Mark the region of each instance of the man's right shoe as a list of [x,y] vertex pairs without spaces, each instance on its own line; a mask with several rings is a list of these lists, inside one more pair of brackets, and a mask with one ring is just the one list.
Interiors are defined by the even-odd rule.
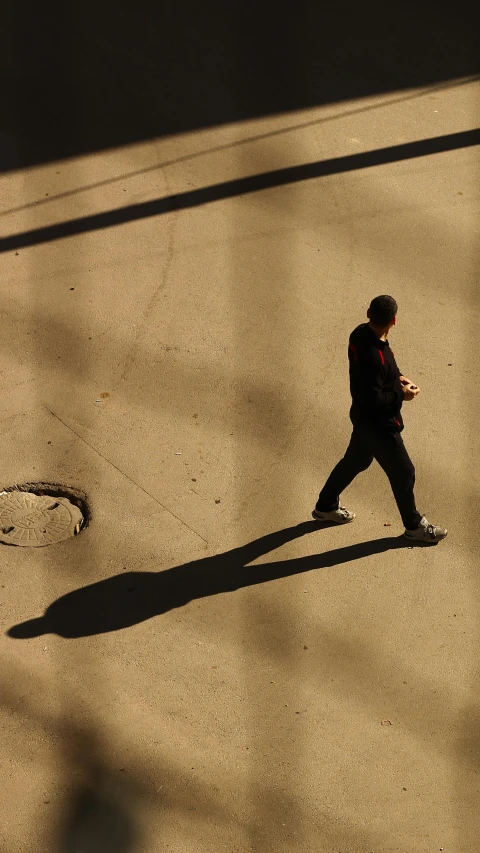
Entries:
[[422,517],[419,526],[413,530],[405,530],[404,537],[412,541],[429,543],[432,544],[439,542],[447,536],[447,530],[441,527],[430,524],[426,518]]
[[355,519],[355,513],[352,512],[343,507],[339,506],[337,509],[330,511],[323,512],[315,508],[312,513],[313,518],[318,521],[329,521],[341,524],[349,523]]

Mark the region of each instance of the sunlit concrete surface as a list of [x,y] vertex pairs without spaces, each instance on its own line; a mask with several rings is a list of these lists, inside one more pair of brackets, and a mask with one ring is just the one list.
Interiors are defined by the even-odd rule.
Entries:
[[[478,514],[479,409],[476,346],[479,315],[479,184],[478,145],[374,165],[224,198],[162,213],[13,249],[0,254],[2,487],[29,481],[54,481],[85,490],[91,502],[92,524],[78,537],[45,549],[0,548],[2,852],[7,853],[247,853],[433,853],[474,853],[478,850],[480,777]],[[469,131],[478,125],[479,83],[454,83],[224,126],[11,173],[0,178],[1,238],[201,189],[248,176]],[[381,292],[393,295],[399,303],[398,324],[389,337],[399,367],[422,388],[418,399],[404,405],[405,440],[417,470],[417,504],[432,522],[449,528],[448,539],[434,548],[401,548],[401,522],[385,476],[377,465],[358,477],[342,498],[358,515],[352,526],[322,529],[309,519],[320,487],[350,439],[347,334],[365,318],[368,302]],[[42,617],[49,606],[51,634],[17,628]],[[103,580],[96,588],[61,598]]]

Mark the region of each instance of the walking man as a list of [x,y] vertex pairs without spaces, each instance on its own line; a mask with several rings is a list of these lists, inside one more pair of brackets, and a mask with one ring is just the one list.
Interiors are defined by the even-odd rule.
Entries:
[[361,324],[350,335],[348,351],[352,404],[350,413],[353,429],[349,445],[344,456],[332,471],[320,493],[312,515],[317,521],[352,522],[356,515],[340,505],[340,495],[360,472],[366,470],[375,458],[387,475],[405,528],[404,536],[410,540],[436,543],[447,536],[447,530],[431,524],[416,509],[414,494],[415,470],[402,439],[403,422],[401,414],[402,402],[414,400],[420,389],[400,373],[386,336],[396,323],[398,305],[391,296],[383,295],[373,299],[367,312],[368,323]]

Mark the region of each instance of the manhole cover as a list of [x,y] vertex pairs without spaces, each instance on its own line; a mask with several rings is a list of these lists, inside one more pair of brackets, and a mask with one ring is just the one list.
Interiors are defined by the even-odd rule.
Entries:
[[32,483],[28,486],[13,488],[0,492],[0,542],[5,544],[29,547],[39,547],[54,544],[78,534],[85,524],[86,519],[79,505],[79,499],[72,501],[72,495],[65,497],[65,491],[55,493],[55,487],[36,488]]

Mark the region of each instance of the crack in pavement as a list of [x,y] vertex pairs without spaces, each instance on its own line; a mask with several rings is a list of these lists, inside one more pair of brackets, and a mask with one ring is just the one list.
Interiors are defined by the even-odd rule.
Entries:
[[[135,362],[137,348],[143,336],[148,319],[157,302],[159,294],[165,289],[173,260],[174,254],[176,211],[172,211],[173,215],[169,218],[171,222],[168,235],[166,259],[160,281],[154,289],[152,294],[141,315],[132,344],[125,358],[125,362],[118,381],[115,384],[114,388],[118,387],[119,384],[126,379],[127,374]],[[166,173],[164,171],[164,180],[166,192],[170,193],[171,191]]]
[[104,461],[122,475],[130,482],[158,504],[164,510],[177,520],[191,532],[208,546],[208,540],[203,537],[200,533],[193,528],[160,501],[152,494],[137,482],[124,471],[104,455],[92,444],[76,431],[59,416],[46,406],[42,406],[51,416],[57,420],[93,451]]

